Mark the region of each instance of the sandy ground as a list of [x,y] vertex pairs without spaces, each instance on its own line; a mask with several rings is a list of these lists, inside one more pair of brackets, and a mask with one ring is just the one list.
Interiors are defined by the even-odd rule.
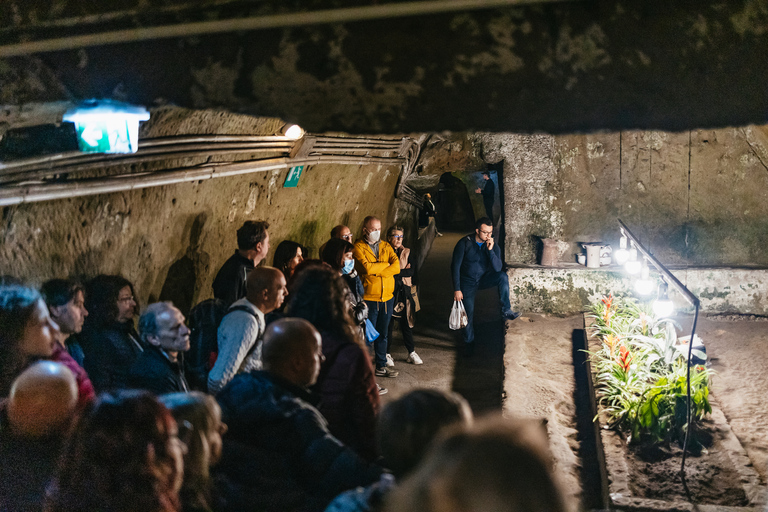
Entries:
[[[546,421],[556,471],[573,503],[581,501],[584,508],[599,508],[600,497],[594,495],[594,472],[587,461],[595,450],[580,438],[578,428],[585,431],[584,418],[587,405],[576,383],[579,373],[579,348],[574,345],[573,330],[582,328],[582,317],[556,318],[528,313],[514,322],[503,323],[497,311],[498,297],[492,290],[478,294],[477,313],[477,350],[472,358],[456,357],[458,333],[448,330],[447,323],[452,297],[450,270],[450,254],[460,235],[447,234],[437,239],[420,275],[422,311],[417,314],[415,333],[417,351],[424,360],[425,365],[417,366],[405,363],[407,355],[399,334],[395,335],[391,348],[400,376],[394,379],[378,378],[379,383],[390,391],[381,400],[385,403],[417,387],[427,387],[458,391],[466,397],[477,414],[502,410],[505,415]],[[702,318],[696,331],[706,344],[712,367],[717,373],[711,391],[764,482],[768,473],[768,409],[763,398],[768,395],[768,380],[763,375],[768,352],[768,322],[754,319]],[[683,329],[690,328],[690,318],[680,318]]]
[[725,320],[712,317],[700,319],[697,332],[702,339],[706,347],[711,366],[717,373],[713,380],[712,391],[734,432],[742,444],[764,483],[767,481],[768,471],[768,405],[765,400],[768,395],[768,378],[766,378],[766,360],[768,360],[768,320]]

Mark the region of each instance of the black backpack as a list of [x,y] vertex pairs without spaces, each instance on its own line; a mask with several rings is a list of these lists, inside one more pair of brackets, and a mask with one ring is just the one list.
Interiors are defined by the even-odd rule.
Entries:
[[231,311],[245,311],[255,316],[250,308],[243,306],[227,307],[224,301],[214,298],[202,301],[192,308],[189,314],[190,342],[190,349],[185,355],[184,362],[186,375],[190,388],[201,391],[207,392],[208,374],[216,362],[218,351],[217,331],[222,320]]

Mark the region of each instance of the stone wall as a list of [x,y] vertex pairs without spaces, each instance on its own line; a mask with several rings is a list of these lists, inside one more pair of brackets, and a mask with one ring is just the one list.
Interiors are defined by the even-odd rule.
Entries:
[[[10,274],[36,285],[50,278],[72,276],[88,278],[100,273],[120,273],[133,282],[143,305],[160,298],[174,300],[183,309],[211,295],[211,284],[217,270],[236,248],[235,232],[245,220],[264,219],[270,222],[270,252],[266,261],[271,264],[274,249],[281,240],[291,239],[309,247],[313,258],[335,224],[346,222],[357,235],[365,215],[378,215],[385,226],[393,221],[394,190],[400,171],[399,166],[317,165],[305,169],[297,188],[282,188],[287,169],[123,192],[3,207],[0,228],[0,274]],[[235,115],[212,111],[158,111],[142,130],[142,136],[203,133],[273,134],[278,120]],[[169,160],[162,165],[174,166]]]
[[677,265],[716,266],[768,266],[768,254],[762,249],[768,233],[768,126],[712,130],[696,130],[678,133],[647,131],[558,136],[545,135],[479,134],[476,139],[486,163],[504,160],[504,208],[507,239],[505,258],[508,263],[537,263],[537,243],[542,238],[553,238],[571,243],[561,255],[562,261],[573,261],[579,242],[601,241],[617,247],[620,234],[616,219],[620,218],[663,263]]

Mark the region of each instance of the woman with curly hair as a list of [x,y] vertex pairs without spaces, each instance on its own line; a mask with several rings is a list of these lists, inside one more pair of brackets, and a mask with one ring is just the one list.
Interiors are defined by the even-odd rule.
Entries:
[[52,357],[57,343],[58,327],[51,319],[48,310],[39,293],[33,289],[17,285],[0,286],[0,398],[8,396],[13,381],[33,360]]
[[51,485],[45,508],[46,512],[180,512],[178,493],[182,483],[184,445],[178,440],[176,423],[167,409],[150,392],[126,390],[113,394],[103,393],[94,405],[87,408],[78,421],[64,450],[59,469]]
[[322,336],[322,348],[325,360],[322,364],[317,382],[314,387],[321,397],[320,411],[328,421],[329,428],[332,434],[363,457],[371,461],[377,457],[375,442],[375,425],[379,407],[379,397],[371,363],[363,344],[361,333],[350,314],[347,299],[347,286],[335,270],[324,267],[311,267],[303,270],[297,276],[291,293],[293,297],[287,308],[287,316],[302,318],[312,323]]
[[82,335],[83,339],[84,367],[97,391],[104,391],[125,388],[129,369],[139,355],[144,350],[144,346],[134,326],[134,318],[138,311],[138,306],[133,285],[123,277],[115,275],[98,275],[87,284],[85,308],[90,312],[84,324]]
[[212,509],[211,500],[212,485],[209,468],[218,462],[222,454],[222,436],[228,427],[221,420],[221,409],[213,397],[202,392],[194,391],[187,393],[175,393],[163,395],[159,398],[171,412],[181,429],[186,429],[187,451],[184,457],[184,477],[180,493],[183,512],[210,512]]

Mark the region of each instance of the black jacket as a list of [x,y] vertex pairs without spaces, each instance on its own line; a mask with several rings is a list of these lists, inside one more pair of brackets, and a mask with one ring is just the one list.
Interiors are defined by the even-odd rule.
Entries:
[[499,272],[503,268],[498,244],[494,244],[493,249],[489,251],[486,244],[478,245],[473,234],[461,238],[454,248],[451,266],[454,287],[454,291],[462,290],[466,287],[477,286],[483,275],[487,272]]
[[115,322],[101,328],[91,329],[84,333],[83,345],[84,357],[84,367],[96,391],[100,392],[110,390],[126,388],[128,372],[136,359],[145,348],[133,326],[133,321],[123,323]]
[[159,348],[151,344],[137,358],[130,370],[127,381],[127,387],[147,390],[157,395],[168,393],[189,391],[182,364],[171,362]]
[[[323,510],[334,497],[344,490],[372,483],[378,479],[382,471],[380,467],[368,463],[330,434],[326,421],[316,408],[307,401],[311,399],[307,391],[265,371],[256,371],[246,374],[238,374],[216,397],[222,409],[222,419],[230,428],[224,439],[224,456],[218,469],[237,485],[248,488],[263,501],[251,504],[254,510]],[[291,482],[289,489],[284,485],[278,491],[270,482]],[[298,496],[302,496],[300,503],[280,502],[287,495],[293,500]],[[232,446],[240,446],[233,454]]]
[[215,298],[223,301],[227,307],[236,301],[246,296],[246,278],[248,274],[255,266],[252,260],[245,258],[236,250],[234,254],[224,263],[214,279],[213,286],[213,293]]

